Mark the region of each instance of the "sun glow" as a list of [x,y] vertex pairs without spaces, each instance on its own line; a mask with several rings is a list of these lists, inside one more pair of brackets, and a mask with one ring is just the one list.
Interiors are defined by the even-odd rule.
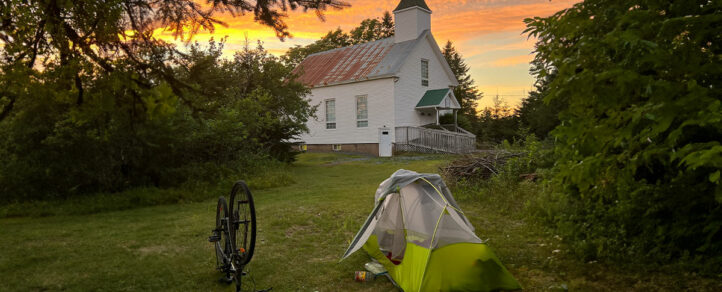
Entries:
[[[578,1],[572,0],[551,1],[547,0],[524,0],[514,1],[492,0],[454,0],[450,1],[426,0],[432,11],[432,31],[441,47],[448,40],[452,41],[461,53],[469,66],[472,77],[485,96],[480,102],[480,107],[493,105],[491,96],[498,95],[511,106],[516,106],[533,85],[534,79],[529,73],[529,63],[533,58],[534,40],[522,34],[524,27],[523,19],[536,16],[548,16],[562,9],[570,7]],[[278,56],[284,54],[287,49],[295,45],[307,45],[320,38],[329,31],[338,28],[347,31],[356,26],[364,19],[381,17],[385,11],[393,11],[399,0],[384,0],[378,1],[362,0],[348,1],[353,6],[340,10],[331,10],[324,12],[325,21],[321,21],[313,12],[290,11],[285,19],[292,37],[282,41],[278,39],[273,29],[255,22],[252,15],[234,16],[226,14],[217,17],[228,26],[216,25],[214,32],[202,31],[193,36],[192,41],[202,43],[212,39],[219,40],[226,37],[224,56],[232,56],[234,52],[242,49],[248,41],[252,46],[259,40],[269,52]],[[182,46],[187,42],[174,37],[171,31],[160,29],[154,32],[157,38]]]

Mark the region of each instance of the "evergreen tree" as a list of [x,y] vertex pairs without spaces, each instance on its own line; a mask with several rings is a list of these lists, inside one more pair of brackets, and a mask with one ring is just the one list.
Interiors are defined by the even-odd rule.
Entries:
[[[548,137],[549,133],[560,124],[559,114],[566,106],[565,102],[557,99],[545,100],[545,97],[549,88],[549,84],[553,80],[555,75],[554,70],[549,70],[549,74],[537,79],[535,86],[535,90],[529,93],[528,97],[523,100],[521,106],[516,110],[515,115],[519,118],[520,125],[539,138],[544,138]],[[537,59],[532,62],[531,74],[536,74],[544,66]]]
[[454,94],[459,102],[461,107],[459,111],[459,125],[463,128],[474,130],[475,125],[478,121],[477,105],[478,100],[482,98],[482,93],[475,87],[475,82],[471,77],[469,73],[470,68],[465,62],[462,56],[454,46],[451,41],[448,40],[442,51],[443,54],[452,71],[460,84],[454,90]]
[[381,30],[380,32],[383,37],[384,38],[393,36],[395,33],[395,26],[394,22],[393,17],[390,12],[386,11],[383,16],[381,20]]
[[350,39],[353,44],[358,44],[390,37],[394,35],[394,26],[393,19],[388,11],[386,11],[381,19],[376,18],[363,20],[360,25],[349,32]]

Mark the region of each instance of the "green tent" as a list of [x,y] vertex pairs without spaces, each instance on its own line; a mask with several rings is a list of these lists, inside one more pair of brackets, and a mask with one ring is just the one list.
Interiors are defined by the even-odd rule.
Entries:
[[397,171],[380,185],[375,194],[375,207],[347,250],[342,259],[362,248],[382,264],[399,287],[405,291],[472,291],[517,290],[522,288],[490,249],[475,235],[473,227],[463,213],[439,175],[435,174],[421,174],[403,169]]

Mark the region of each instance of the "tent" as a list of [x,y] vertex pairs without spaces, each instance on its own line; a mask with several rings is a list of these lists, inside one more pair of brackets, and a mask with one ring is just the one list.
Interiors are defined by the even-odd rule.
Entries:
[[490,249],[475,235],[473,227],[463,213],[439,175],[435,174],[423,174],[401,169],[381,183],[375,194],[375,207],[349,246],[342,259],[362,248],[371,256],[382,264],[399,287],[407,292],[416,291],[473,291],[516,290],[522,288]]

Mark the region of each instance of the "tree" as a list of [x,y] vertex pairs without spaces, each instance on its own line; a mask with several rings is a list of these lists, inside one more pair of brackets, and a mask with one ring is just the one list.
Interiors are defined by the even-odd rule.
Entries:
[[282,56],[282,60],[287,64],[294,67],[301,63],[308,55],[333,49],[348,46],[352,44],[349,36],[338,27],[335,31],[330,31],[323,37],[319,40],[305,46],[295,45],[297,46],[292,47]]
[[514,110],[497,95],[493,99],[494,103],[493,106],[484,108],[478,118],[478,122],[476,126],[476,133],[478,139],[484,142],[501,143],[505,140],[509,141],[517,138],[519,131],[518,117],[514,116]]
[[547,218],[566,233],[579,255],[588,258],[637,256],[664,261],[679,259],[696,261],[704,271],[719,274],[722,260],[722,189],[720,177],[722,166],[722,64],[722,35],[718,29],[722,24],[722,3],[718,1],[699,1],[677,2],[644,0],[626,1],[610,1],[588,0],[548,17],[525,20],[529,34],[537,39],[535,60],[541,65],[536,73],[537,79],[555,75],[543,93],[545,101],[566,104],[560,114],[561,123],[553,132],[557,142],[556,151],[559,156],[552,181],[556,191],[548,198],[554,208]]
[[360,25],[349,32],[350,39],[353,44],[358,44],[390,37],[394,35],[394,27],[393,18],[387,10],[381,19],[366,19],[362,21]]
[[[175,47],[156,38],[153,32],[158,29],[170,30],[176,38],[191,40],[193,35],[202,30],[213,31],[216,25],[226,25],[214,16],[226,12],[232,15],[253,14],[256,21],[272,27],[279,38],[290,37],[289,29],[283,20],[285,11],[294,9],[313,10],[321,17],[324,10],[331,8],[341,8],[349,5],[337,0],[306,0],[236,1],[208,1],[206,5],[187,0],[147,1],[123,0],[107,1],[70,1],[66,0],[34,1],[8,0],[0,3],[0,40],[4,43],[1,55],[2,76],[16,76],[15,72],[60,65],[65,72],[66,81],[62,82],[62,88],[76,91],[76,105],[83,105],[86,80],[97,78],[97,74],[110,74],[127,71],[129,81],[142,89],[149,89],[154,86],[150,80],[157,79],[165,81],[177,96],[188,105],[193,104],[183,93],[197,89],[173,77],[171,66],[174,60],[181,54]],[[4,86],[0,94],[0,121],[6,118],[25,93],[21,88]]]
[[289,49],[282,58],[285,63],[292,66],[296,66],[302,62],[308,55],[333,49],[373,41],[390,37],[394,35],[394,25],[392,15],[386,11],[381,19],[375,18],[371,18],[363,20],[358,27],[351,29],[349,33],[345,33],[339,28],[329,32],[319,40],[311,44],[304,46],[297,45]]
[[[566,106],[563,101],[557,100],[544,101],[546,95],[549,87],[549,83],[554,79],[555,74],[552,70],[551,73],[542,78],[537,79],[535,86],[535,90],[529,93],[528,97],[523,100],[520,107],[516,109],[515,114],[519,120],[519,126],[524,128],[537,137],[543,139],[547,137],[551,131],[560,124],[559,114]],[[543,67],[543,64],[539,64],[539,60],[533,60],[532,65],[531,73],[535,74],[539,69]]]
[[442,51],[443,54],[452,71],[460,84],[454,90],[454,94],[459,102],[461,107],[459,111],[459,125],[463,128],[474,130],[472,127],[478,122],[477,113],[476,109],[478,100],[482,98],[482,94],[475,86],[475,82],[471,77],[469,73],[470,68],[465,62],[462,56],[454,46],[451,41],[448,40]]
[[[283,20],[286,11],[296,9],[313,10],[321,17],[324,10],[348,6],[344,2],[333,0],[209,1],[168,0],[162,1],[113,0],[109,1],[72,1],[64,0],[32,1],[11,0],[0,3],[0,138],[0,201],[58,198],[94,192],[113,192],[137,186],[176,186],[189,179],[216,181],[225,175],[248,171],[267,159],[291,160],[288,141],[305,129],[305,122],[314,110],[303,98],[307,91],[302,84],[291,81],[291,68],[261,48],[241,50],[232,61],[221,59],[222,43],[211,42],[206,48],[189,42],[201,30],[213,31],[215,25],[225,25],[215,17],[221,13],[254,15],[256,21],[272,27],[280,38],[291,36]],[[169,30],[178,38],[186,41],[187,50],[179,49],[154,35],[157,30]]]
[[160,81],[149,90],[138,91],[129,90],[125,74],[112,73],[87,82],[83,106],[75,105],[75,94],[52,82],[59,72],[49,68],[33,77],[49,82],[28,87],[28,95],[35,98],[20,100],[14,113],[0,124],[0,192],[0,201],[57,198],[93,192],[117,191],[137,186],[175,186],[188,180],[215,181],[226,175],[236,175],[240,172],[252,172],[255,167],[271,158],[287,161],[293,158],[288,142],[306,129],[305,123],[314,110],[303,97],[309,92],[302,84],[290,81],[292,69],[259,46],[255,48],[246,47],[235,54],[232,60],[222,59],[223,42],[212,42],[207,46],[192,44],[174,67],[172,73],[178,80],[191,84],[199,90],[185,93],[199,111],[194,111],[176,96],[168,84]]

